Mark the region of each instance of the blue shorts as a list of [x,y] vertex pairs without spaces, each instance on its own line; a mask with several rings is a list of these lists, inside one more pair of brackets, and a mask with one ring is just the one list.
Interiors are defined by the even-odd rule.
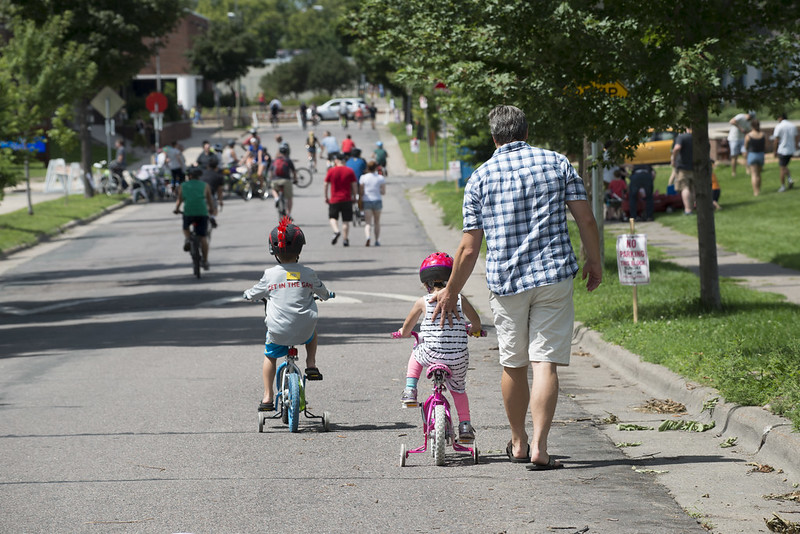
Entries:
[[[265,356],[272,359],[276,359],[284,357],[288,354],[288,346],[278,344],[274,343],[265,343]],[[302,344],[306,345],[311,342],[314,338],[314,333],[310,338]]]
[[374,211],[382,211],[382,200],[368,201],[364,200],[363,203],[363,208],[366,212],[367,210]]
[[765,156],[763,152],[748,152],[747,159],[747,165],[757,165],[764,166],[764,160]]

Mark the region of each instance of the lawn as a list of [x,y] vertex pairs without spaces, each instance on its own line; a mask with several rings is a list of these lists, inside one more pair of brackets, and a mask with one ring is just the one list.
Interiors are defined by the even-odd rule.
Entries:
[[73,220],[87,218],[100,212],[104,209],[125,199],[129,195],[119,195],[110,197],[105,195],[96,195],[91,198],[86,198],[82,195],[69,195],[67,202],[62,198],[34,204],[34,215],[29,215],[26,208],[5,214],[0,214],[0,253],[20,245],[34,244],[40,236],[51,235],[57,233],[59,227]]
[[[391,132],[396,138],[403,153],[407,168],[417,171],[440,170],[444,171],[444,157],[441,137],[437,141],[437,145],[432,148],[430,156],[432,164],[428,165],[428,153],[429,149],[428,144],[421,139],[419,145],[420,149],[419,153],[412,153],[410,141],[414,135],[410,136],[406,133],[405,125],[400,123],[390,123],[389,128]],[[447,141],[447,161],[457,160],[457,148],[455,144],[453,136],[448,136]]]
[[[616,261],[615,238],[606,233],[604,282],[594,293],[586,292],[580,277],[576,278],[575,304],[576,320],[601,333],[605,340],[625,347],[650,362],[661,364],[693,381],[717,388],[727,400],[745,405],[768,406],[775,413],[790,418],[796,429],[800,429],[800,330],[786,326],[800,324],[800,307],[787,303],[781,296],[747,289],[728,279],[721,279],[722,311],[706,312],[699,303],[699,281],[696,275],[667,261],[661,251],[650,246],[651,284],[638,287],[639,323],[632,323],[631,287],[619,285]],[[790,225],[784,212],[774,208],[776,204],[786,207],[800,191],[792,191],[780,195],[765,187],[762,198],[748,198],[743,184],[747,179],[742,170],[736,178],[730,178],[730,168],[720,167],[719,172],[723,208],[717,215],[717,232],[725,237],[726,247],[743,246],[747,255],[769,260],[780,257],[787,266],[797,265],[797,252],[781,252],[792,243],[787,234]],[[460,209],[463,190],[455,190],[451,181],[427,186],[426,191],[443,209],[445,222],[457,228],[461,227]],[[658,221],[686,231],[697,219],[679,214],[661,214]],[[576,227],[570,222],[574,248],[579,249]],[[765,172],[765,183],[770,181],[772,169]],[[667,178],[660,171],[659,179],[665,186]],[[797,224],[797,213],[788,216]],[[754,225],[752,220],[766,219]]]

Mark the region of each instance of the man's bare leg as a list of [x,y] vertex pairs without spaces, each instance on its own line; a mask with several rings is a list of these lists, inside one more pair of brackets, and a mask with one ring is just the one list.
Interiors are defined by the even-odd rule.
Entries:
[[527,377],[528,366],[518,368],[503,367],[503,372],[501,378],[501,388],[504,404],[512,435],[512,452],[515,457],[524,458],[528,448],[528,435],[526,431],[526,421],[530,396],[530,390]]
[[[556,364],[546,362],[532,362],[533,374],[533,381],[531,389],[530,406],[533,422],[533,438],[531,442],[531,462],[539,464],[546,464],[550,459],[547,450],[547,442],[557,403],[559,383]],[[556,465],[560,465],[560,462],[556,461]]]

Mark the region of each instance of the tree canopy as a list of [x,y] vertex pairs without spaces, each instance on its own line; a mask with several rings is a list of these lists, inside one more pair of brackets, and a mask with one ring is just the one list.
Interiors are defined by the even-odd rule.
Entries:
[[[532,141],[575,154],[580,153],[584,140],[622,140],[613,148],[612,159],[620,159],[649,128],[693,128],[701,270],[701,301],[712,307],[720,307],[716,260],[707,131],[708,113],[729,101],[745,107],[763,103],[775,111],[797,99],[800,94],[800,4],[790,1],[713,0],[707,2],[612,0],[517,1],[497,0],[407,0],[391,4],[377,0],[364,0],[352,27],[365,48],[392,64],[396,81],[415,92],[427,93],[440,81],[451,91],[439,98],[443,110],[462,132],[486,131],[486,113],[499,103],[515,104],[527,113]],[[626,98],[612,98],[601,89],[605,83],[622,82],[630,92]],[[763,78],[750,85],[741,81],[749,66],[763,71]]]
[[[37,137],[46,135],[63,146],[74,140],[74,132],[66,125],[72,116],[74,95],[83,93],[91,85],[96,73],[96,65],[90,61],[87,47],[64,38],[64,29],[69,23],[72,14],[68,12],[48,19],[41,28],[32,21],[14,17],[5,21],[5,25],[12,35],[0,52],[0,104],[0,139],[30,143]],[[0,172],[0,186],[10,185],[17,179],[9,172]],[[28,157],[24,151],[6,155],[10,160]]]
[[193,70],[212,82],[221,82],[231,84],[238,78],[246,74],[250,66],[260,65],[261,61],[256,52],[256,39],[250,34],[242,31],[242,24],[238,22],[226,22],[222,23],[218,22],[211,22],[209,30],[203,37],[196,40],[188,55]]

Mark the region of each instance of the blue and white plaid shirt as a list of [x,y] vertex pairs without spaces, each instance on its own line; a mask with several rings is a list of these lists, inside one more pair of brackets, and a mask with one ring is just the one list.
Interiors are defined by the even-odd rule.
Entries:
[[578,264],[569,239],[566,212],[566,201],[587,200],[583,181],[565,156],[555,152],[533,147],[520,140],[500,146],[490,159],[475,171],[466,185],[463,203],[464,231],[480,229],[484,231],[487,244],[486,272],[488,288],[497,295],[517,294],[536,287],[554,284],[573,277],[578,272]]

